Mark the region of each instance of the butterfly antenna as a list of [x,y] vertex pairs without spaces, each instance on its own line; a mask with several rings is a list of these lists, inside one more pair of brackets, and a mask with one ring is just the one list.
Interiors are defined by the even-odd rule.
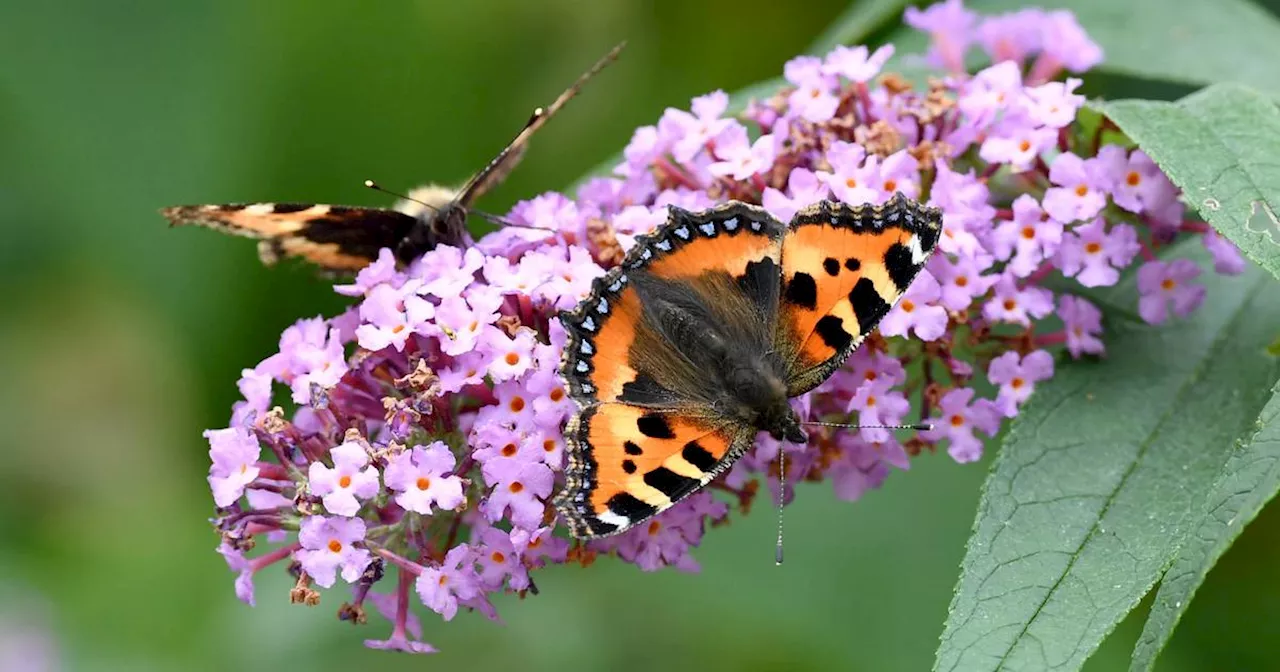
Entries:
[[779,444],[779,491],[777,513],[777,537],[775,555],[775,566],[780,566],[783,562],[783,512],[785,497],[785,450],[783,446]]
[[934,426],[930,423],[902,424],[903,425],[862,425],[846,423],[837,423],[814,421],[803,421],[798,424],[809,426],[819,426],[852,429],[860,429],[864,428],[883,429],[909,430],[920,431],[931,431]]
[[613,48],[584,73],[554,101],[548,106],[535,109],[522,129],[486,166],[470,178],[458,191],[457,202],[467,207],[490,188],[502,180],[520,158],[530,137],[580,91],[587,81],[615,60],[626,44],[625,40]]
[[474,209],[468,209],[467,212],[473,214],[501,227],[505,227],[536,230],[557,233],[559,229],[528,224],[523,224],[517,223],[503,217]]
[[398,193],[384,188],[372,180],[366,179],[364,182],[364,186],[372,190],[387,194],[408,201],[421,205],[436,212],[439,212],[439,208],[430,204],[403,194]]
[[[779,494],[777,502],[777,534],[775,554],[775,566],[781,566],[784,558],[783,544],[784,534],[784,512],[786,472],[785,451],[780,444],[778,457],[779,465]],[[930,431],[934,426],[930,423],[923,423],[896,425],[863,425],[814,421],[803,421],[800,425],[832,427],[851,429],[871,428],[886,429],[908,429],[918,431]]]

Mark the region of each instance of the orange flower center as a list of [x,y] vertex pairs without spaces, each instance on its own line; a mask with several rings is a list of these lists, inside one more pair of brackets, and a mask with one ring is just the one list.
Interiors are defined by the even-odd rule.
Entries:
[[856,188],[858,185],[858,181],[854,178],[851,177],[846,179],[846,186],[849,188]]
[[866,403],[866,407],[874,407],[876,404],[876,398],[873,396],[868,396]]
[[955,414],[950,418],[950,422],[952,426],[959,427],[964,424],[964,417],[959,414]]
[[560,402],[564,397],[565,393],[563,388],[554,388],[549,394],[550,399],[554,402]]
[[514,456],[517,452],[517,445],[514,443],[509,443],[504,445],[500,453],[505,457],[510,457]]
[[661,527],[661,522],[654,520],[649,524],[648,531],[649,536],[656,535],[660,531]]
[[896,191],[897,187],[897,182],[891,179],[884,182],[884,190],[891,192]]
[[509,491],[514,494],[517,494],[523,491],[524,487],[522,483],[517,481],[510,484]]
[[416,482],[416,485],[419,490],[425,490],[429,489],[431,482],[429,478],[425,477],[419,477]]
[[1011,387],[1015,389],[1021,388],[1026,382],[1020,377],[1015,377],[1010,383]]
[[903,310],[906,312],[912,312],[914,309],[914,304],[911,300],[907,299],[903,300],[901,305]]
[[522,397],[517,396],[510,400],[509,407],[512,412],[521,412],[525,408],[526,402]]
[[549,453],[554,452],[557,446],[556,442],[552,439],[546,439],[543,446],[545,452]]
[[392,333],[397,334],[401,333],[406,327],[402,324],[398,324],[392,328]]
[[1177,284],[1171,279],[1165,278],[1161,283],[1161,287],[1165,290],[1172,290]]
[[1005,310],[1010,311],[1014,310],[1017,306],[1016,300],[1010,299],[1005,299],[1002,304]]
[[1076,187],[1075,190],[1076,196],[1083,197],[1087,195],[1089,190],[1087,185],[1081,184]]
[[955,280],[956,286],[961,287],[966,287],[968,283],[967,276],[958,276]]
[[1130,186],[1135,187],[1139,185],[1141,181],[1141,175],[1136,171],[1130,171],[1126,177],[1126,183]]
[[516,353],[507,353],[504,358],[504,360],[509,366],[514,366],[520,362],[520,356]]
[[1023,228],[1022,232],[1022,236],[1024,239],[1031,240],[1035,238],[1035,231],[1034,227],[1028,226]]
[[334,553],[338,553],[342,551],[343,547],[341,541],[336,539],[332,539],[328,542],[327,546],[330,551]]
[[351,477],[348,475],[344,475],[339,478],[338,483],[341,488],[348,488],[351,484]]
[[1025,139],[1020,142],[1018,146],[1020,151],[1023,152],[1029,151],[1031,147],[1031,143]]
[[491,555],[492,562],[499,564],[505,562],[506,557],[502,552],[498,551],[494,551]]
[[1090,242],[1085,245],[1085,251],[1090,254],[1095,254],[1099,253],[1102,249],[1101,243],[1096,242]]

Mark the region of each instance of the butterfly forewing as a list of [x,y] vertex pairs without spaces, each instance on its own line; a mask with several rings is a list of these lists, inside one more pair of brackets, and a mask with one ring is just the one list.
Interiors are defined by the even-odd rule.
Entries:
[[941,214],[937,209],[924,207],[898,194],[883,206],[852,206],[827,200],[799,211],[789,226],[782,250],[782,295],[779,311],[778,347],[789,363],[788,396],[796,396],[817,386],[842,364],[901,297],[935,248],[941,231]]

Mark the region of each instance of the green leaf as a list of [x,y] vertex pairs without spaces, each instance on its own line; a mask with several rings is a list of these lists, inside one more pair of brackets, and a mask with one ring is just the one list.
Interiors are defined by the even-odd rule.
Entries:
[[1198,588],[1216,562],[1268,501],[1280,490],[1280,384],[1272,389],[1270,401],[1262,411],[1254,433],[1230,458],[1202,514],[1198,527],[1185,543],[1172,567],[1166,572],[1133,655],[1131,670],[1150,670]]
[[1280,122],[1280,112],[1271,100],[1248,88],[1232,84],[1212,86],[1174,103],[1132,100],[1095,104],[1106,114],[1157,163],[1183,191],[1188,201],[1220,232],[1238,246],[1247,257],[1280,278],[1280,226],[1275,215],[1280,209]]
[[[1099,70],[1141,78],[1200,85],[1229,81],[1246,83],[1280,98],[1280,70],[1274,63],[1280,59],[1280,21],[1267,11],[1247,0],[1218,0],[1172,4],[1166,0],[1129,0],[1123,3],[1112,0],[1057,0],[1044,6],[1070,7],[1089,36],[1104,49],[1104,58]],[[971,0],[966,5],[983,16],[1026,8],[1027,0]],[[927,45],[927,37],[905,26],[891,39],[903,50],[921,50]]]
[[879,27],[901,16],[910,0],[865,0],[852,2],[845,12],[832,23],[808,48],[807,54],[822,55],[839,45],[855,45],[860,43]]
[[[1015,422],[987,481],[935,663],[936,670],[1078,669],[1102,640],[1148,591],[1173,559],[1182,538],[1196,526],[1198,514],[1235,441],[1250,429],[1280,372],[1277,361],[1264,352],[1280,323],[1280,283],[1253,267],[1242,278],[1204,274],[1209,298],[1190,318],[1159,327],[1109,319],[1106,360],[1062,362],[1054,378],[1040,387]],[[1206,255],[1199,245],[1180,246],[1203,263]],[[1136,296],[1132,277],[1118,290]]]

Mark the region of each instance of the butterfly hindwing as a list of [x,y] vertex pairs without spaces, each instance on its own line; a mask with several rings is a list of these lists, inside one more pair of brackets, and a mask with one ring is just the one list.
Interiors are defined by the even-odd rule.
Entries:
[[751,445],[757,430],[729,415],[713,374],[716,359],[737,348],[764,353],[772,344],[780,284],[780,255],[785,226],[761,209],[736,202],[697,214],[671,207],[669,220],[648,236],[641,236],[623,263],[595,282],[591,294],[572,312],[561,316],[568,335],[560,368],[572,395],[583,407],[567,431],[569,454],[566,486],[555,503],[578,537],[615,534],[652,516],[705,485]]
[[195,205],[167,207],[161,212],[173,225],[200,225],[227,233],[260,240],[260,253],[264,262],[271,263],[283,257],[298,257],[330,271],[355,271],[376,260],[381,247],[396,248],[418,221],[412,216],[395,210],[318,204],[278,203],[257,203],[252,204]]
[[555,503],[577,538],[615,534],[646,520],[703,487],[753,444],[755,432],[745,427],[677,411],[644,408],[619,402],[589,405],[576,416],[566,432],[571,457],[566,472],[566,486]]
[[840,365],[899,300],[937,245],[941,229],[940,210],[924,207],[898,194],[882,206],[852,206],[827,200],[799,211],[791,222],[782,249],[782,298],[779,310],[778,348],[787,355],[789,365],[788,396],[796,396],[818,385]]

